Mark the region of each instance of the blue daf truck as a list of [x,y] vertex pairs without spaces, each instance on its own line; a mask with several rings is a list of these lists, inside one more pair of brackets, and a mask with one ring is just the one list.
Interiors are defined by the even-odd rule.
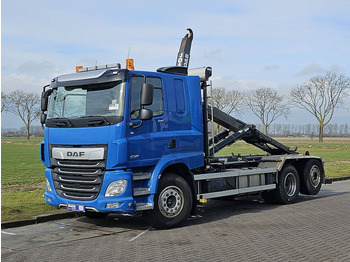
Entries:
[[[130,214],[143,213],[155,228],[170,228],[182,224],[190,215],[195,213],[197,203],[205,203],[208,199],[230,196],[240,196],[250,194],[261,194],[266,202],[287,204],[295,202],[299,193],[313,195],[318,193],[325,178],[323,163],[320,157],[310,156],[308,152],[301,154],[258,131],[255,127],[224,113],[208,103],[207,90],[210,86],[209,78],[212,72],[210,67],[188,69],[189,55],[193,34],[191,29],[183,39],[175,66],[159,68],[156,72],[136,71],[129,60],[127,68],[121,68],[120,64],[116,64],[77,69],[77,73],[62,75],[52,79],[50,85],[43,87],[41,106],[41,122],[45,127],[44,140],[41,144],[41,160],[46,167],[46,185],[45,200],[48,204],[84,214],[89,217],[103,216],[112,213]],[[216,156],[215,153],[238,140],[242,140],[259,148],[266,153],[259,155],[242,155]],[[221,124],[223,131],[215,135],[207,129],[212,123]]]

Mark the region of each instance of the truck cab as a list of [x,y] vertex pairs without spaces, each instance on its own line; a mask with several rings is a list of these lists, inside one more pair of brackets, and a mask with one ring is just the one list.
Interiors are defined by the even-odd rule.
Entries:
[[[203,145],[203,133],[201,87],[199,76],[179,75],[178,70],[184,70],[177,67],[160,69],[156,72],[147,72],[124,69],[117,65],[81,69],[75,74],[61,75],[51,80],[49,87],[45,87],[42,94],[42,122],[45,126],[44,140],[41,144],[41,161],[46,165],[46,188],[45,199],[48,204],[74,211],[80,211],[89,214],[117,212],[128,213],[155,209],[154,197],[157,193],[159,182],[163,174],[176,173],[190,186],[193,197],[191,201],[195,200],[194,181],[189,171],[204,166]],[[177,206],[167,216],[172,217],[183,204],[175,201]],[[174,202],[171,197],[167,197],[167,203],[170,207]],[[170,194],[176,194],[176,190],[169,190]]]

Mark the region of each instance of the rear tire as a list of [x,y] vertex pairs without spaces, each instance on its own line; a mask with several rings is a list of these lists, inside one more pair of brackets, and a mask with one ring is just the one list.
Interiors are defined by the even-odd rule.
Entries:
[[278,177],[278,183],[275,190],[268,192],[264,192],[262,195],[263,199],[268,203],[272,203],[287,204],[294,203],[297,199],[298,195],[300,191],[300,181],[298,173],[295,167],[291,165],[288,165],[279,172]]
[[192,207],[193,202],[192,193],[190,187],[186,181],[181,177],[177,175],[168,173],[170,174],[163,174],[159,183],[158,191],[154,199],[154,209],[146,213],[146,215],[149,222],[153,227],[161,229],[170,228],[176,227],[182,224],[187,219],[190,214]]
[[303,176],[301,179],[301,186],[300,190],[302,194],[310,195],[314,195],[318,194],[321,188],[322,182],[324,178],[324,173],[320,161],[313,159],[307,162],[304,169]]

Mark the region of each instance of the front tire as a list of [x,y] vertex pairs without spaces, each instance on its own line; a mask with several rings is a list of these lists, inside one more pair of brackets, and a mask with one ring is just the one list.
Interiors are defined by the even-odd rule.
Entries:
[[177,175],[173,174],[163,174],[159,183],[158,191],[156,195],[154,201],[154,209],[150,211],[146,214],[149,222],[153,227],[161,229],[170,228],[176,227],[182,224],[187,219],[190,214],[192,208],[193,200],[191,190],[187,182],[181,177]]

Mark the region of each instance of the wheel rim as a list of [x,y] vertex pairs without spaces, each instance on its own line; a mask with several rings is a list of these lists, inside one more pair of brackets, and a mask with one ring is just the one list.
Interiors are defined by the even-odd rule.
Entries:
[[174,186],[169,186],[162,190],[160,194],[158,204],[160,211],[164,216],[169,217],[174,217],[176,216],[182,211],[184,203],[184,198],[183,193],[178,187]]
[[320,184],[321,176],[321,172],[318,166],[317,165],[313,165],[311,169],[310,168],[309,178],[310,184],[315,188]]
[[284,186],[286,194],[290,197],[294,196],[294,195],[296,192],[297,188],[297,184],[295,175],[292,173],[288,173],[285,178],[284,181]]

